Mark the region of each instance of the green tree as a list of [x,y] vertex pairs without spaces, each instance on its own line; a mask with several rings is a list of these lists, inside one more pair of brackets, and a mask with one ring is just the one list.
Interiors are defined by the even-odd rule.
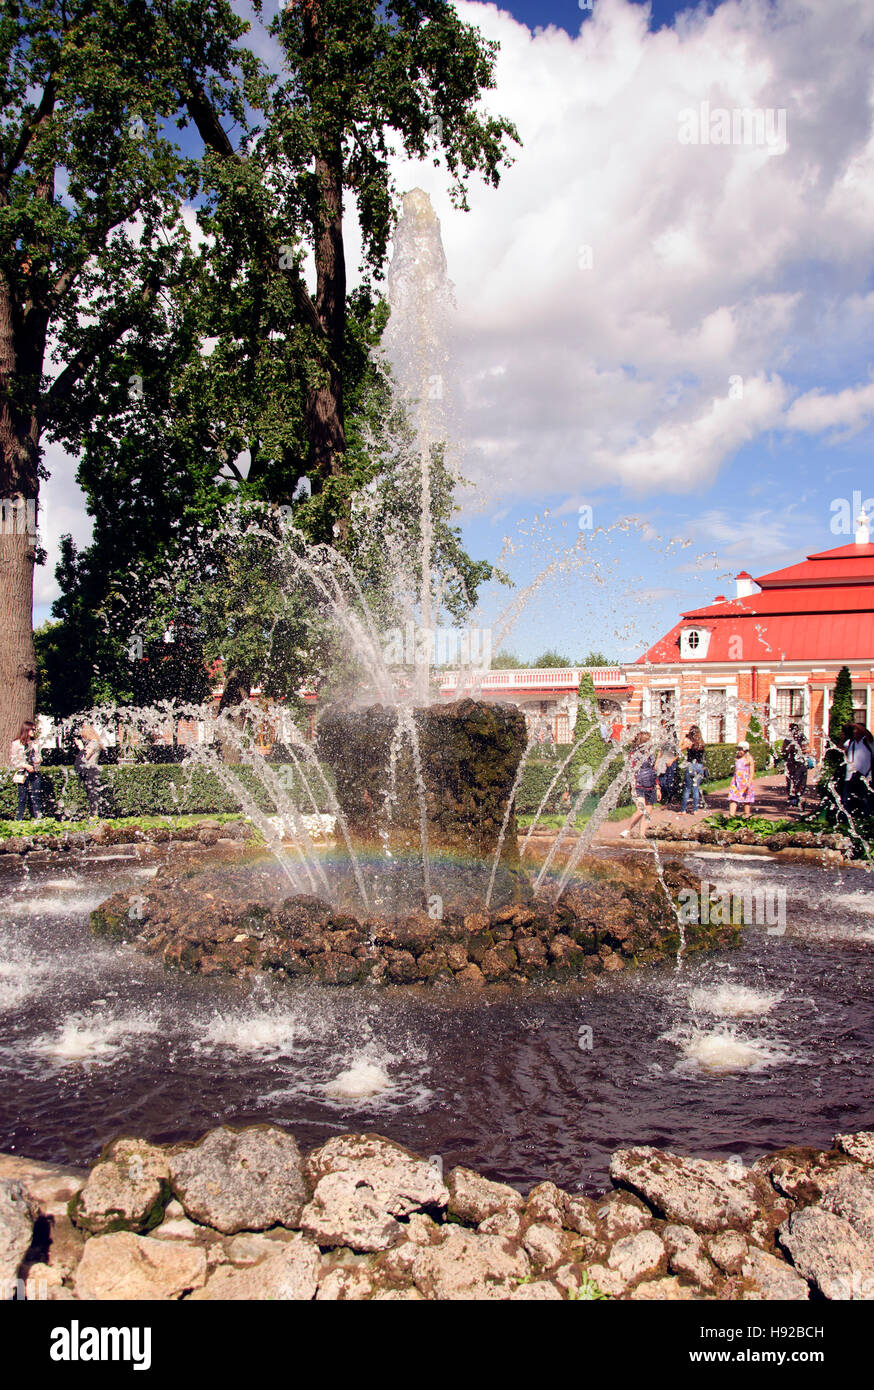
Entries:
[[[397,475],[380,444],[396,411],[390,386],[371,358],[387,316],[371,287],[383,268],[395,203],[387,167],[393,137],[410,156],[443,153],[458,202],[473,171],[496,184],[511,126],[479,114],[479,97],[493,82],[494,49],[443,0],[383,5],[371,0],[311,0],[288,5],[272,27],[285,53],[286,71],[271,82],[248,81],[249,106],[230,129],[211,88],[194,74],[184,95],[185,109],[204,141],[200,248],[177,246],[173,278],[113,361],[97,363],[84,386],[65,443],[82,451],[80,478],[95,518],[94,542],[82,556],[69,547],[63,563],[70,580],[56,614],[81,625],[83,650],[96,650],[94,687],[105,677],[119,692],[129,688],[123,652],[146,620],[157,630],[175,618],[174,603],[198,609],[193,629],[202,636],[205,657],[216,647],[223,614],[231,624],[222,643],[226,702],[280,664],[269,657],[266,633],[278,632],[265,606],[277,595],[270,581],[248,585],[245,624],[233,607],[230,574],[253,573],[251,537],[243,560],[224,539],[209,547],[231,496],[292,508],[295,525],[312,541],[328,542],[347,554],[372,587],[384,584],[385,555],[364,544],[349,521],[354,500],[372,487],[385,505]],[[467,557],[449,520],[455,504],[449,479],[436,461],[434,559],[444,576],[443,601],[455,618],[469,608],[478,584],[492,569]],[[364,236],[362,289],[348,296],[342,217],[346,197],[355,203]],[[184,598],[167,574],[191,551],[212,557],[205,604],[197,602],[191,566],[182,565]],[[311,298],[301,267],[307,249],[315,258],[316,288]],[[287,651],[310,659],[309,645],[290,617],[296,636]],[[396,512],[410,482],[394,491]],[[132,399],[127,385],[133,378],[142,388]],[[287,667],[290,681],[301,663]]]
[[246,102],[258,94],[255,56],[235,44],[246,28],[226,0],[164,0],[159,6],[142,0],[17,0],[0,14],[0,496],[17,506],[15,523],[2,525],[0,585],[0,756],[5,757],[14,728],[34,708],[36,664],[32,632],[33,566],[40,557],[35,538],[43,439],[61,439],[84,375],[139,326],[178,260],[182,231],[178,208],[197,191],[198,167],[168,135],[170,122],[187,123],[186,101],[192,90],[208,92],[211,108],[229,122],[242,119]]
[[843,745],[844,738],[844,726],[853,721],[854,709],[851,672],[847,666],[842,666],[837,676],[831,699],[828,732],[830,743],[839,748]]
[[602,652],[590,651],[586,656],[582,658],[578,664],[582,667],[592,668],[599,667],[613,667],[620,664],[606,657]]
[[853,721],[854,710],[851,673],[847,666],[842,666],[838,673],[831,697],[828,730],[828,745],[824,755],[818,787],[822,805],[827,815],[835,817],[838,806],[838,784],[842,777],[845,763],[842,745],[844,741],[844,726]]
[[[281,261],[288,271],[300,318],[310,336],[309,369],[304,386],[306,469],[312,493],[311,526],[322,509],[320,539],[332,540],[335,525],[346,528],[342,482],[347,448],[345,367],[349,347],[347,273],[343,219],[349,203],[354,204],[362,234],[364,280],[382,275],[396,206],[388,162],[395,147],[411,158],[444,157],[454,198],[463,207],[467,180],[474,172],[496,186],[515,129],[506,120],[481,114],[481,94],[494,86],[495,44],[485,41],[475,27],[463,23],[448,0],[289,0],[270,27],[281,45],[286,70],[272,91],[259,139],[232,142],[207,91],[193,90],[187,106],[209,152],[216,185],[221,189],[225,232],[237,231],[256,252],[256,281],[269,280]],[[260,209],[278,190],[286,217],[284,246],[264,223]],[[317,278],[311,299],[301,271],[301,244],[312,250]]]
[[556,669],[572,668],[574,664],[570,658],[552,649],[548,649],[530,663],[531,668]]

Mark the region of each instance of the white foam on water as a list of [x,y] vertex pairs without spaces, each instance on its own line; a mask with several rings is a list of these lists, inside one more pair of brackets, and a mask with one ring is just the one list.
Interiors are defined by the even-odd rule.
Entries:
[[41,977],[45,975],[46,965],[26,956],[12,955],[0,961],[0,1010],[14,1010],[39,988]]
[[841,894],[836,896],[830,900],[832,906],[850,911],[868,915],[874,914],[874,893],[856,890],[856,892]]
[[70,1014],[54,1034],[46,1034],[32,1042],[32,1051],[57,1066],[64,1066],[79,1063],[109,1063],[128,1048],[136,1039],[157,1033],[160,1020],[144,1014],[130,1014],[114,1017],[97,1014]]
[[694,1013],[706,1013],[716,1017],[735,1018],[760,1017],[770,1012],[784,998],[783,991],[757,990],[741,983],[724,982],[713,986],[696,988],[690,991],[688,1002]]
[[58,892],[34,894],[25,893],[7,900],[0,908],[0,918],[10,920],[47,916],[67,917],[73,914],[87,914],[96,909],[108,897],[111,890],[104,886],[83,890],[79,887],[62,895]]
[[393,1082],[384,1068],[376,1062],[362,1059],[350,1067],[338,1073],[324,1088],[325,1094],[332,1099],[341,1100],[353,1100],[368,1099],[393,1087]]
[[769,1039],[744,1037],[731,1027],[726,1027],[709,1030],[686,1025],[662,1035],[663,1040],[669,1041],[676,1046],[680,1054],[674,1071],[694,1076],[723,1075],[741,1072],[749,1074],[761,1073],[791,1062],[801,1062],[805,1059],[782,1044]]
[[260,1011],[239,1013],[215,1014],[203,1029],[198,1046],[207,1049],[224,1048],[247,1054],[261,1054],[277,1058],[292,1055],[297,1044],[311,1036],[311,1031],[305,1020],[289,1012]]

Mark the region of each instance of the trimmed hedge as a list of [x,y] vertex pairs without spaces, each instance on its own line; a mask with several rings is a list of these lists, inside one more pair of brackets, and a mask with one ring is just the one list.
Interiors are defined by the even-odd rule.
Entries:
[[[143,764],[100,767],[102,814],[109,819],[150,815],[203,815],[240,812],[245,810],[242,797],[232,788],[226,786],[218,773],[201,765]],[[87,800],[79,778],[72,767],[45,767],[41,770],[44,814],[66,820],[77,820],[87,817]],[[278,809],[268,790],[253,769],[244,765],[230,765],[226,768],[261,811],[272,814]],[[314,807],[293,766],[272,765],[271,769],[302,813],[311,813]],[[13,783],[11,770],[0,771],[0,818],[15,820],[17,808],[17,788]],[[330,810],[328,795],[318,778],[312,778],[311,785],[318,810],[324,813]]]
[[[240,796],[224,784],[218,772],[196,763],[177,764],[101,765],[102,814],[109,819],[150,815],[207,815],[244,811]],[[87,816],[87,803],[80,780],[71,766],[43,766],[44,813],[65,820],[78,820]],[[562,745],[550,757],[531,757],[524,770],[516,796],[516,810],[521,814],[534,814],[558,767],[570,751],[570,745]],[[552,815],[568,808],[563,798],[566,789],[573,802],[579,794],[583,769],[589,765],[585,747],[579,747],[565,769],[544,810]],[[236,778],[261,811],[271,814],[277,810],[274,800],[254,770],[246,765],[227,765],[227,772]],[[309,813],[314,809],[293,765],[270,762],[267,767],[276,775],[301,812]],[[736,744],[710,744],[705,751],[710,782],[732,776]],[[0,771],[0,819],[16,819],[17,796],[10,769]],[[622,766],[618,757],[593,790],[593,802],[602,796]],[[330,812],[329,796],[316,776],[310,782],[319,812]],[[766,743],[751,745],[757,772],[767,768],[770,750]],[[618,804],[630,805],[630,793],[624,791]],[[326,771],[329,783],[333,786],[332,773]]]

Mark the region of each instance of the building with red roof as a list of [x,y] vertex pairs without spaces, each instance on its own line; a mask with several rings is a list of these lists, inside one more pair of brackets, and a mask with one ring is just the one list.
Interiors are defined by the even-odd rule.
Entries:
[[874,551],[865,517],[859,519],[854,543],[808,556],[803,562],[753,578],[744,570],[737,576],[735,597],[717,596],[712,603],[683,613],[675,626],[657,642],[626,672],[634,691],[627,705],[626,722],[684,727],[698,722],[707,741],[732,741],[743,736],[754,711],[772,739],[784,736],[790,721],[798,721],[819,752],[827,732],[830,694],[840,666],[849,665],[853,682],[856,718],[870,726],[874,660]]

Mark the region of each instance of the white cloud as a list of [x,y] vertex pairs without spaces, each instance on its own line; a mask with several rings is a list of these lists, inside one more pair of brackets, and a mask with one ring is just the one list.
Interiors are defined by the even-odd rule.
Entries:
[[[618,477],[632,490],[706,486],[739,446],[780,422],[779,409],[794,394],[786,380],[807,334],[827,362],[830,344],[820,336],[824,310],[835,344],[843,342],[848,314],[859,337],[871,333],[857,305],[871,267],[870,218],[857,210],[874,200],[874,142],[871,131],[871,45],[866,18],[854,0],[723,3],[712,15],[692,10],[671,29],[648,33],[645,10],[624,0],[599,0],[577,39],[555,29],[535,34],[496,7],[461,3],[461,16],[501,43],[497,88],[487,105],[517,122],[524,144],[497,191],[475,185],[468,215],[452,210],[442,169],[397,161],[398,187],[423,186],[438,209],[459,307],[456,341],[467,390],[468,473],[503,495],[566,491]],[[724,108],[785,110],[789,147],[783,155],[750,145],[690,146],[678,141],[678,114],[705,101]],[[720,406],[732,375],[759,384],[738,412]]]
[[867,424],[874,414],[874,381],[863,387],[849,387],[837,393],[828,394],[817,391],[809,392],[795,400],[786,415],[786,424],[791,429],[812,433],[818,433],[837,427],[855,431]]
[[[398,188],[425,187],[441,218],[448,263],[457,298],[456,353],[467,396],[461,430],[470,443],[463,470],[481,485],[481,504],[502,510],[515,496],[589,497],[598,486],[620,481],[629,492],[693,490],[710,484],[738,449],[773,427],[812,432],[863,424],[871,412],[870,386],[858,387],[858,361],[871,358],[871,221],[874,216],[871,32],[866,8],[853,0],[728,0],[712,12],[689,10],[672,27],[649,33],[645,8],[625,0],[598,0],[576,39],[559,29],[532,32],[496,6],[459,2],[461,17],[501,43],[495,90],[486,105],[516,121],[524,143],[496,191],[474,181],[467,215],[452,209],[445,169],[395,160]],[[787,112],[788,150],[779,156],[751,146],[683,145],[678,138],[678,113],[703,101],[726,108],[768,108]],[[70,493],[68,468],[45,489],[50,508]],[[346,240],[350,263],[359,251],[360,235],[350,202]],[[260,26],[250,43],[273,64],[276,46]],[[743,400],[728,398],[730,377],[743,378]]]

